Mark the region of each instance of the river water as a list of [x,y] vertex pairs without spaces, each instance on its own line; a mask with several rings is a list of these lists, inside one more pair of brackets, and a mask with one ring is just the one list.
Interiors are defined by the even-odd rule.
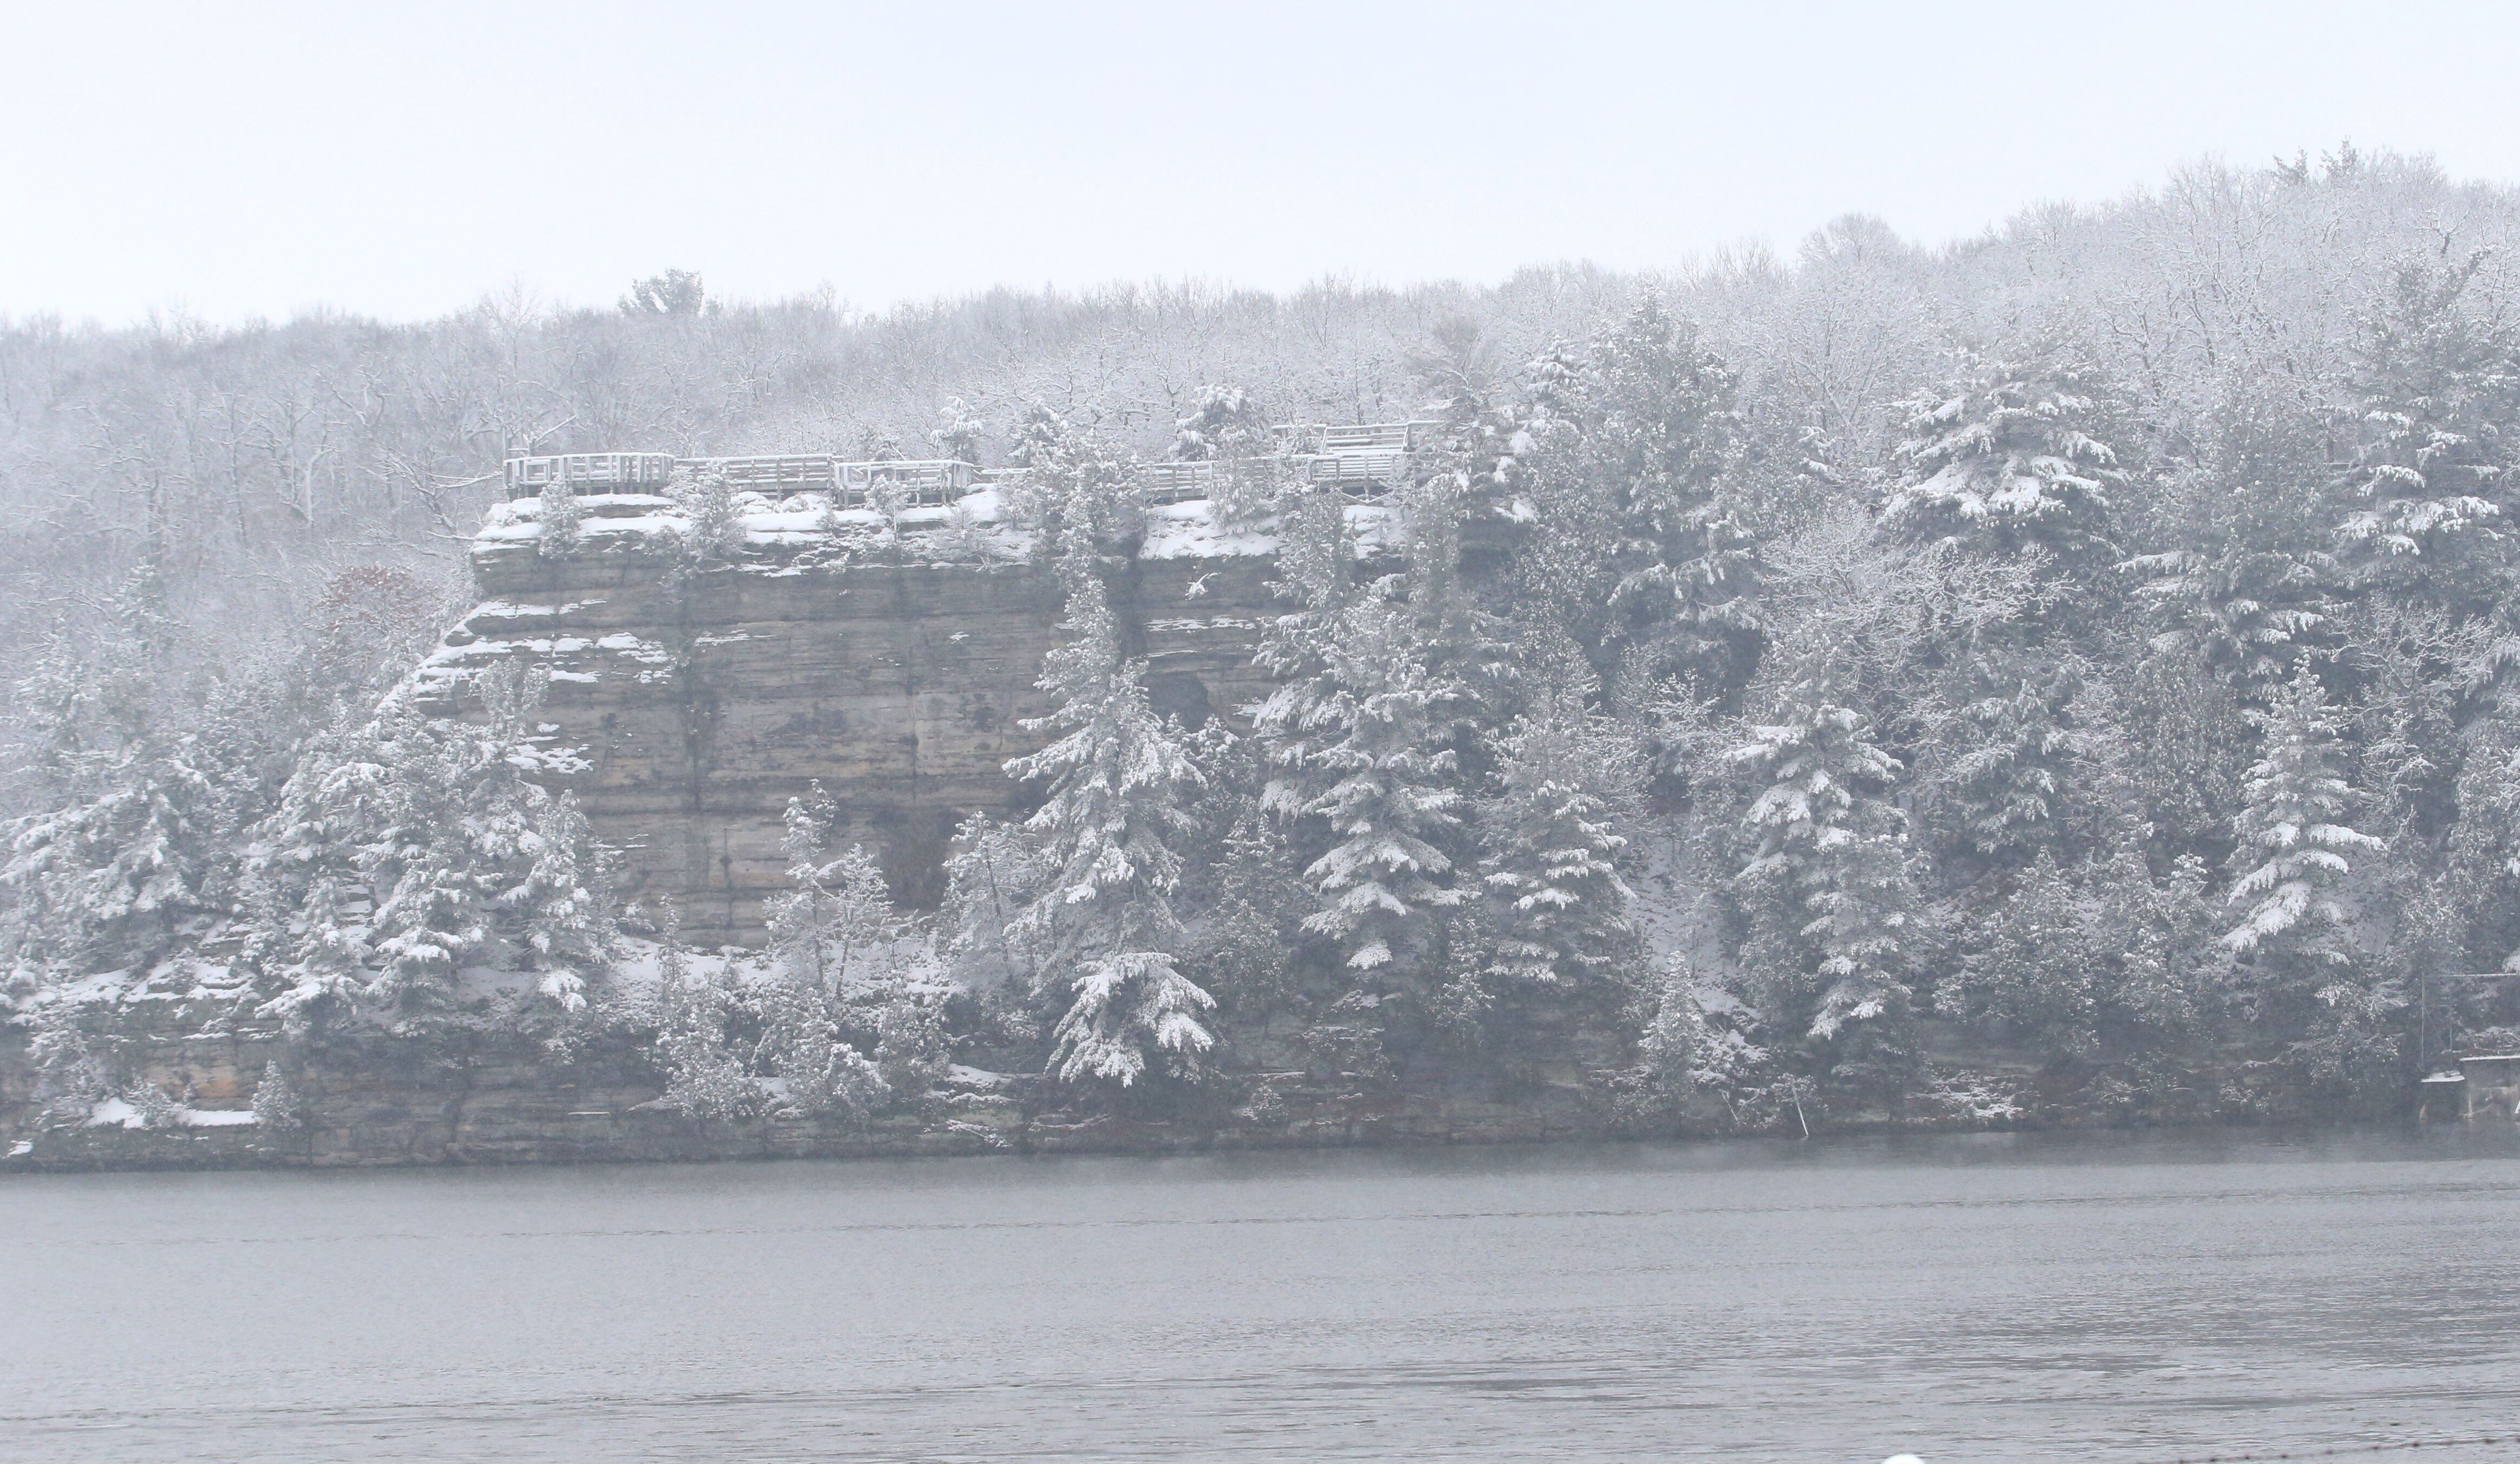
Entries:
[[[2001,1135],[1776,1144],[349,1174],[28,1176],[0,1183],[0,1456],[108,1459],[1729,1459],[1768,1461],[2172,1460],[2520,1434],[2520,1149],[2507,1130],[2318,1139]],[[2465,1442],[2371,1458],[2520,1459],[2520,1445]]]

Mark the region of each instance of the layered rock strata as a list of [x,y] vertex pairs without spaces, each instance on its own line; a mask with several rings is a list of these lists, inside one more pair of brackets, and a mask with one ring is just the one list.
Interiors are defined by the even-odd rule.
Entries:
[[[1034,684],[1057,633],[1063,599],[1056,575],[1025,535],[999,522],[994,494],[979,493],[953,509],[828,511],[817,499],[740,499],[740,542],[721,555],[700,555],[670,499],[628,494],[577,499],[583,518],[566,543],[545,534],[536,499],[495,509],[472,548],[472,570],[483,599],[419,672],[419,692],[434,709],[463,711],[467,683],[491,667],[520,659],[550,680],[542,718],[555,744],[578,748],[588,766],[572,782],[600,838],[622,851],[628,894],[651,908],[674,902],[693,941],[757,943],[763,899],[782,883],[781,812],[818,781],[844,810],[844,836],[877,852],[902,903],[925,907],[941,896],[941,865],[955,825],[971,813],[1019,814],[1029,798],[1003,767],[1043,740],[1023,724],[1048,709]],[[1203,501],[1150,510],[1147,537],[1106,575],[1131,651],[1148,659],[1150,699],[1191,723],[1237,712],[1264,689],[1250,659],[1263,616],[1272,613],[1273,542],[1260,535],[1216,532]]]

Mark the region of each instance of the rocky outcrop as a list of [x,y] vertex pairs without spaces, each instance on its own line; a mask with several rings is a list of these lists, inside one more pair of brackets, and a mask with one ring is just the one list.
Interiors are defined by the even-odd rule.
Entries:
[[[588,517],[565,548],[544,539],[533,499],[495,511],[472,550],[472,572],[483,599],[420,673],[425,696],[459,711],[468,679],[504,661],[524,659],[551,679],[544,714],[555,743],[579,749],[587,766],[573,782],[599,837],[620,850],[630,898],[676,903],[691,939],[751,944],[760,937],[762,901],[782,880],[780,813],[818,780],[845,811],[845,834],[878,852],[899,900],[918,909],[941,896],[941,865],[955,824],[974,811],[1008,816],[1028,805],[1003,765],[1040,743],[1022,724],[1046,710],[1035,685],[1063,604],[1057,578],[1020,534],[998,525],[988,494],[953,510],[913,510],[887,522],[863,510],[837,513],[746,496],[742,546],[722,556],[696,555],[669,499],[620,494],[578,501]],[[1147,657],[1151,700],[1192,724],[1238,709],[1262,689],[1249,656],[1272,601],[1273,545],[1263,537],[1214,533],[1203,502],[1153,510],[1147,541],[1114,562],[1109,587],[1133,652]]]
[[[1044,1152],[1150,1151],[1409,1142],[1532,1141],[1601,1134],[1604,1118],[1571,1069],[1555,1084],[1481,1092],[1364,1093],[1293,1073],[1256,1075],[1240,1105],[1155,1123],[1071,1108],[1076,1096],[1039,1079],[958,1066],[917,1099],[872,1117],[785,1115],[742,1121],[698,1121],[665,1106],[649,1045],[634,1035],[610,1033],[558,1051],[526,1035],[490,1027],[419,1044],[353,1028],[292,1039],[248,1017],[249,1002],[158,999],[89,1004],[80,1022],[133,1081],[187,1100],[150,1121],[119,1098],[95,1103],[91,1116],[38,1113],[23,1027],[0,1028],[0,1173],[95,1169],[285,1167],[330,1168]],[[275,1063],[295,1095],[287,1112],[258,1117],[246,1107],[260,1077]]]

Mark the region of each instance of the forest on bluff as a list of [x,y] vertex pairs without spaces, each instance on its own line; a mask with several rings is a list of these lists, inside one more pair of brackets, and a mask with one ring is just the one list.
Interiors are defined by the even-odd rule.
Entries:
[[[1928,248],[1849,216],[1783,255],[1746,248],[1659,279],[1558,267],[1483,288],[1327,282],[1283,296],[1181,284],[976,297],[868,315],[828,297],[741,305],[667,273],[603,310],[551,310],[514,291],[425,325],[320,314],[274,326],[0,324],[0,501],[20,530],[0,545],[8,988],[60,1102],[93,1103],[122,1081],[61,994],[182,976],[307,1032],[423,1043],[498,1026],[569,1050],[608,1034],[648,1044],[671,1102],[703,1117],[911,1105],[949,1062],[1042,1074],[1083,1102],[1170,1114],[1271,1101],[1245,1075],[1291,1064],[1366,1090],[1583,1066],[1605,1110],[1640,1129],[1929,1094],[2002,1118],[2012,1100],[1954,1066],[1971,1048],[2228,1114],[2252,1101],[2199,1079],[2244,1061],[2281,1072],[2294,1103],[2342,1112],[2402,1102],[2419,1048],[2501,1041],[2490,985],[2467,1007],[2419,1002],[2419,979],[2520,962],[2520,194],[2348,148],[2261,169],[2200,166],[2109,205],[2036,207],[1983,238]],[[519,672],[484,677],[466,720],[426,717],[393,689],[465,605],[464,553],[512,450],[956,456],[1031,469],[1008,510],[1069,595],[1043,750],[1011,766],[1044,800],[1027,820],[965,824],[939,912],[903,911],[814,798],[788,811],[789,882],[758,955],[685,951],[668,909],[623,909]],[[1278,689],[1248,712],[1190,730],[1154,714],[1103,589],[1145,531],[1144,462],[1252,459],[1215,513],[1278,538],[1281,606],[1257,652]],[[1385,534],[1270,467],[1271,422],[1431,422]],[[724,553],[740,503],[706,478],[680,481],[694,563]]]

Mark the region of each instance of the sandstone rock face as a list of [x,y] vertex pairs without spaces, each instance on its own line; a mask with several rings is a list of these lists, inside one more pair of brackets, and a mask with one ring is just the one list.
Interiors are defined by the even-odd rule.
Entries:
[[[915,510],[888,526],[864,510],[835,514],[752,501],[739,551],[702,561],[688,554],[669,500],[626,495],[579,500],[589,515],[572,546],[556,554],[542,542],[532,500],[494,512],[472,554],[482,600],[420,673],[421,693],[440,709],[460,711],[471,675],[519,657],[551,677],[543,718],[556,744],[579,748],[589,767],[572,782],[600,838],[623,851],[626,893],[652,911],[671,900],[696,943],[758,943],[763,899],[782,885],[781,812],[818,780],[845,811],[845,835],[876,851],[903,904],[928,907],[942,895],[941,864],[956,824],[973,812],[1012,816],[1032,805],[1003,765],[1043,740],[1021,724],[1048,709],[1034,684],[1057,636],[1063,599],[1055,574],[1019,536],[967,513]],[[1264,689],[1249,656],[1272,601],[1273,554],[1266,539],[1207,532],[1204,503],[1155,510],[1148,539],[1107,577],[1130,652],[1148,658],[1150,700],[1193,725],[1212,715],[1234,716]]]

